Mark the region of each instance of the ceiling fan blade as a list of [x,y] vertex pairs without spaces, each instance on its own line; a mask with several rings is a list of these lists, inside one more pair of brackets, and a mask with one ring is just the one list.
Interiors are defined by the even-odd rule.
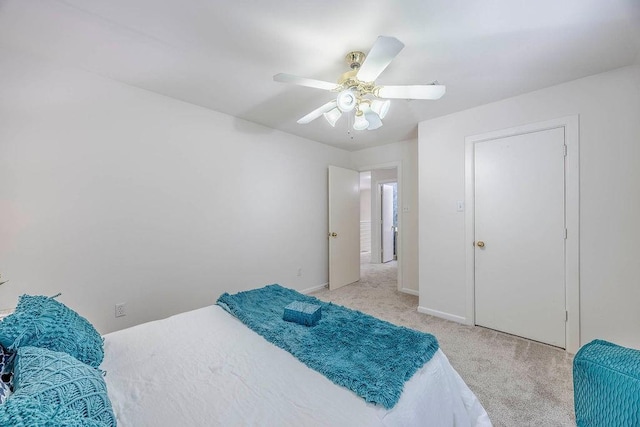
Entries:
[[312,121],[321,116],[325,113],[335,108],[337,104],[336,100],[332,100],[315,110],[301,118],[296,122],[299,124],[306,124]]
[[332,90],[339,86],[335,83],[306,78],[284,73],[280,73],[273,76],[274,81],[279,82],[295,84],[308,87],[327,90]]
[[440,98],[445,94],[446,88],[444,85],[403,85],[399,86],[380,86],[376,95],[381,98],[402,99],[413,99],[436,100]]
[[404,44],[394,37],[379,36],[366,57],[357,74],[358,79],[365,82],[374,82],[404,47]]

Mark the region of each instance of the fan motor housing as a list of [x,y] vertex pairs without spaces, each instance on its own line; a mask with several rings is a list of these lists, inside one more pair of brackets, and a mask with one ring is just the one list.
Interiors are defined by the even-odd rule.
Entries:
[[353,52],[349,52],[346,56],[345,59],[347,63],[352,70],[356,70],[359,69],[365,58],[365,54],[363,52],[359,51],[351,51]]

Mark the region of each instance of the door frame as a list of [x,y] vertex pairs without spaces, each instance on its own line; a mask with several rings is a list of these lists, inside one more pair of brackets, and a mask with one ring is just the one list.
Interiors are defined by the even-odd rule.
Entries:
[[567,151],[565,159],[565,226],[567,230],[567,237],[565,241],[565,298],[567,317],[565,332],[566,351],[576,353],[580,346],[579,242],[580,238],[579,227],[579,114],[555,119],[465,137],[465,217],[466,295],[467,299],[465,324],[475,325],[475,232],[474,201],[475,175],[474,162],[475,144],[484,141],[559,128],[564,128]]
[[[379,263],[383,263],[382,256],[384,243],[383,245],[382,224],[382,189],[383,185],[396,183],[396,192],[398,192],[397,178],[395,179],[386,179],[377,181],[377,186],[378,188],[377,193],[378,197],[376,201],[377,202],[375,208],[378,212],[379,216],[378,221],[378,232],[378,255],[377,259]],[[398,242],[396,239],[396,261],[398,257]],[[398,200],[396,200],[396,210],[398,210]],[[398,214],[398,222],[400,216]],[[397,226],[399,230],[399,225],[397,225]]]
[[[398,229],[399,229],[396,251],[397,259],[397,291],[417,295],[418,293],[405,288],[404,284],[402,264],[403,256],[402,252],[403,244],[403,218],[401,207],[403,206],[402,161],[395,161],[387,163],[359,166],[357,170],[361,172],[372,171],[378,169],[387,169],[396,168],[396,179],[389,182],[397,182]],[[371,198],[376,207],[380,207],[380,203],[378,191],[372,191],[381,181],[374,183],[372,179],[371,185],[372,189]],[[372,223],[372,236],[373,238],[374,220],[379,225],[381,215],[378,208],[373,210],[371,219]],[[379,250],[380,240],[378,237],[378,261],[380,258]],[[376,227],[378,235],[380,232],[380,227]],[[374,249],[372,245],[372,255]]]

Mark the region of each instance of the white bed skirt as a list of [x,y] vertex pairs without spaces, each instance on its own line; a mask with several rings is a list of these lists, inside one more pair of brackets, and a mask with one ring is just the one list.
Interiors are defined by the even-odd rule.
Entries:
[[408,381],[398,404],[391,411],[366,402],[348,389],[335,385],[324,376],[307,367],[290,354],[268,342],[219,307],[211,306],[105,335],[105,358],[101,368],[107,372],[105,379],[119,427],[202,426],[482,426],[491,426],[485,410],[451,365],[441,350]]

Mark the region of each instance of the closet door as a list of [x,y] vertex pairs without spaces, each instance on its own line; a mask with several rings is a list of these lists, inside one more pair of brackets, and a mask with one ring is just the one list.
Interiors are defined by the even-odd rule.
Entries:
[[566,305],[565,300],[565,158],[564,127],[478,142],[474,146],[475,197],[475,302],[476,324],[560,347],[565,348]]

